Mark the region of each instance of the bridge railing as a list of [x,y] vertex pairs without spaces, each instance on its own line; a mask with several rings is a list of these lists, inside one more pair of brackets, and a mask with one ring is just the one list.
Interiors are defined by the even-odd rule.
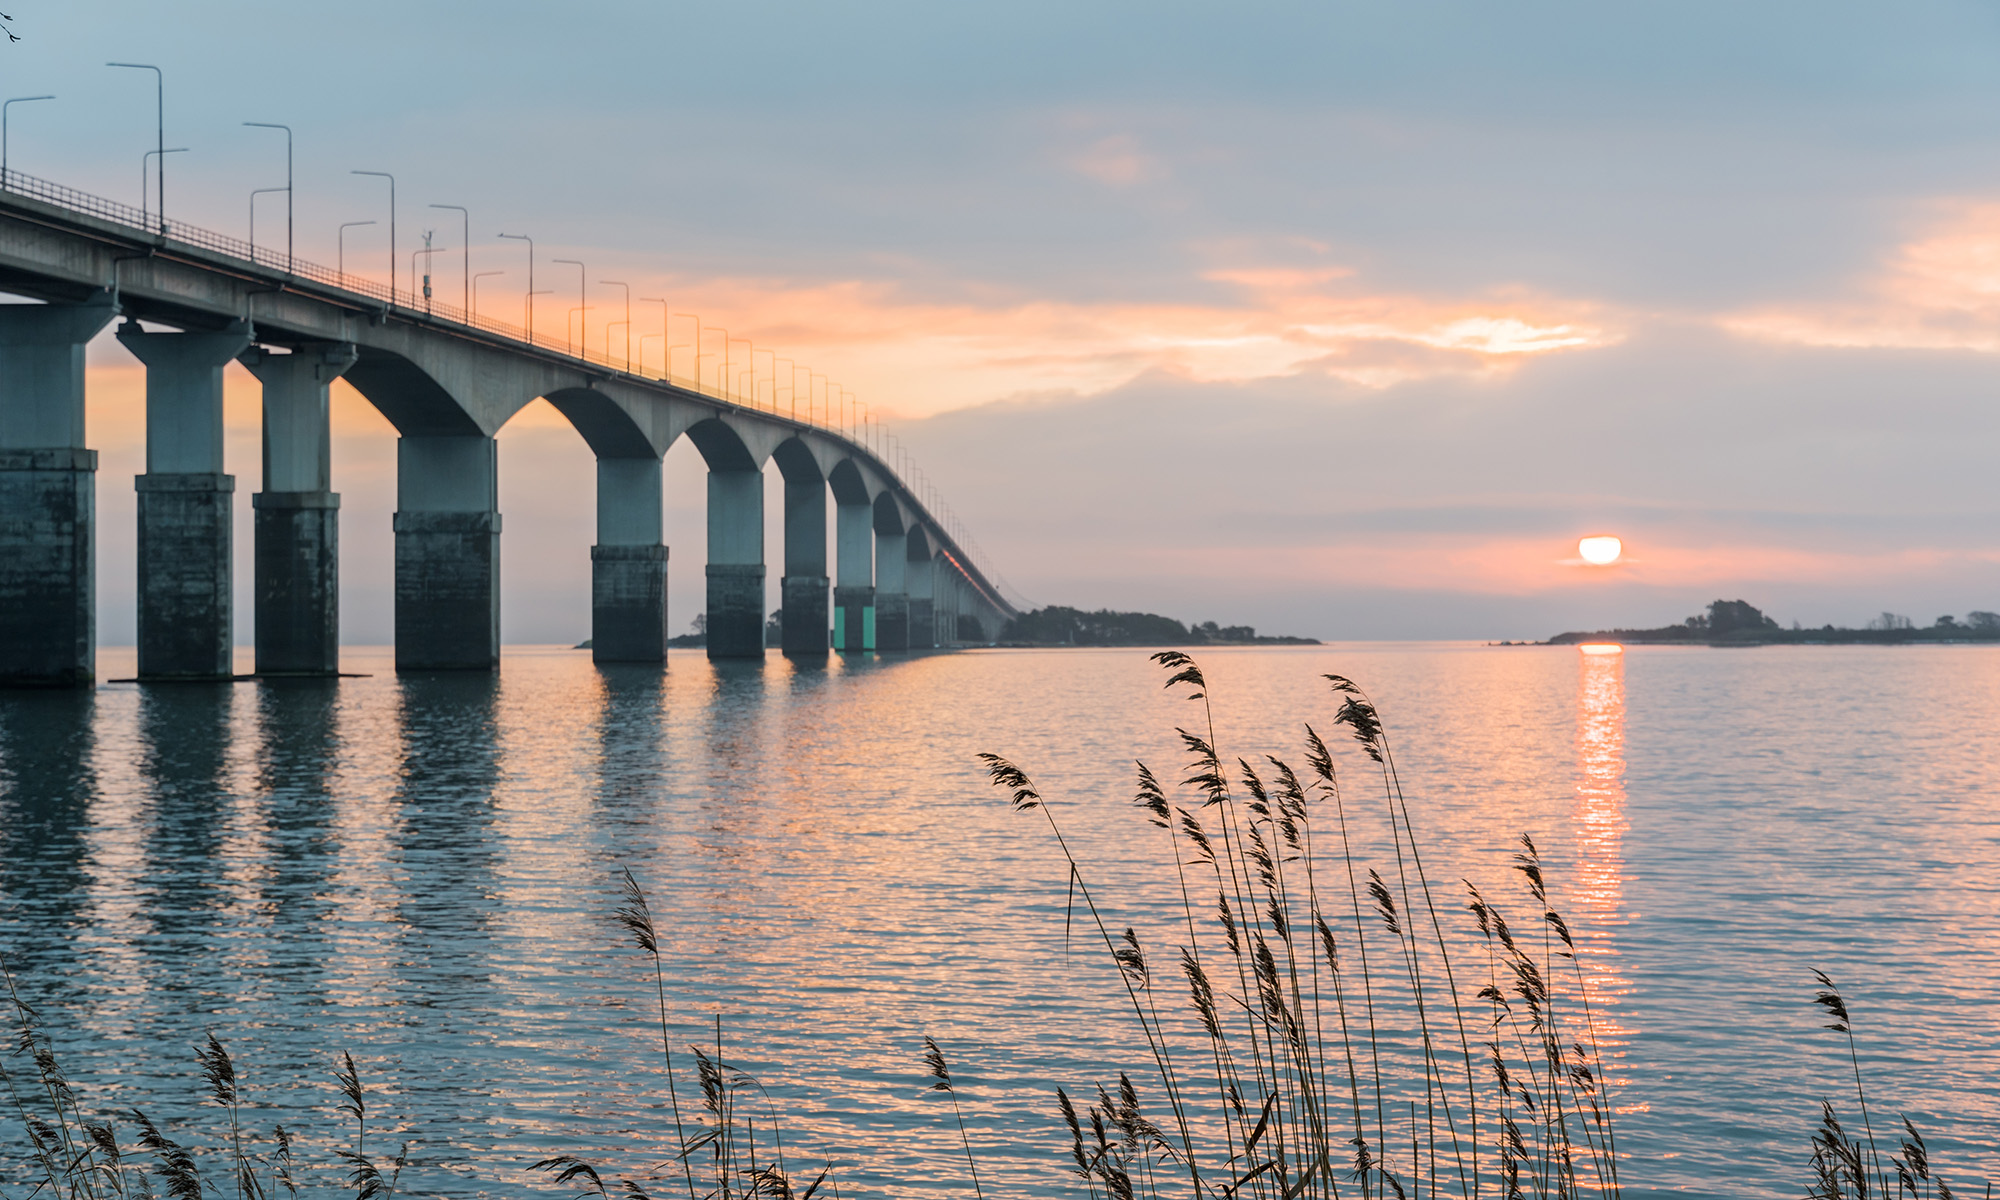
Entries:
[[832,419],[822,406],[816,415],[810,399],[802,415],[794,391],[791,405],[780,405],[776,378],[771,381],[771,402],[765,404],[752,368],[752,395],[747,397],[718,371],[717,385],[665,372],[649,376],[640,364],[564,340],[560,345],[526,328],[360,276],[295,257],[278,248],[252,243],[6,167],[0,170],[0,189],[160,238],[205,250],[348,294],[373,300],[406,313],[470,328],[617,371],[824,429],[863,446],[901,486],[957,543],[984,582],[1000,595],[985,555],[951,511],[928,486],[913,486],[881,443],[888,434],[878,422],[872,429]]

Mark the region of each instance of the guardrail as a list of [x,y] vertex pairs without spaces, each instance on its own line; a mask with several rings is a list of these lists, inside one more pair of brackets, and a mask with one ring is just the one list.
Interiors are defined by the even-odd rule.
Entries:
[[834,433],[867,450],[918,506],[964,550],[985,583],[1006,603],[984,553],[905,452],[900,456],[921,481],[915,488],[882,448],[889,435],[880,422],[855,423],[831,420],[823,404],[816,416],[810,394],[805,415],[800,415],[794,388],[790,407],[780,406],[778,380],[772,376],[770,404],[763,404],[752,361],[752,395],[746,399],[721,369],[716,386],[710,387],[700,378],[644,374],[643,363],[591,352],[589,347],[538,340],[532,329],[488,318],[461,308],[262,246],[11,169],[0,169],[0,189],[164,240],[197,248],[404,311],[519,342],[526,346],[710,397],[753,411],[765,412]]

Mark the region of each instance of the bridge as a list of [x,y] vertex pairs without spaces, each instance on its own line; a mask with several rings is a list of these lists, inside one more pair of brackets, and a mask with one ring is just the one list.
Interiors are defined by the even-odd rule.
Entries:
[[[138,675],[148,680],[231,678],[233,641],[231,516],[235,479],[223,471],[222,368],[241,361],[262,385],[262,489],[254,494],[254,664],[260,676],[338,673],[338,495],[331,490],[329,384],[343,377],[398,431],[393,646],[397,670],[493,669],[499,661],[500,520],[495,435],[525,405],[546,398],[596,454],[596,543],[592,548],[592,653],[598,663],[666,661],[668,548],[664,541],[663,458],[685,436],[707,465],[706,634],[711,659],[766,654],[764,468],[774,462],[783,479],[782,651],[789,655],[906,650],[984,641],[1014,612],[927,486],[912,486],[869,432],[793,406],[731,389],[732,380],[652,378],[624,363],[403,291],[9,170],[0,181],[0,291],[41,303],[0,304],[0,685],[84,685],[95,679],[95,456],[84,430],[84,345],[108,326],[146,369],[146,473],[137,476]],[[827,531],[828,495],[835,506],[831,579]]]

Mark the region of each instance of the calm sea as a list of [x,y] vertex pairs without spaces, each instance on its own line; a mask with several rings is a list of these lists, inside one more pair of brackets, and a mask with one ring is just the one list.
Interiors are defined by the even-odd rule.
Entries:
[[[1140,651],[983,651],[795,668],[782,661],[717,667],[681,652],[668,672],[595,669],[584,652],[519,648],[497,676],[395,676],[382,652],[350,651],[341,682],[100,688],[80,695],[0,694],[0,947],[91,1108],[140,1106],[178,1138],[215,1145],[218,1110],[202,1107],[193,1043],[211,1031],[237,1056],[255,1130],[282,1121],[316,1160],[347,1141],[331,1077],[338,1052],[351,1051],[370,1095],[371,1149],[412,1142],[403,1190],[422,1196],[567,1195],[526,1170],[538,1157],[574,1151],[617,1173],[646,1175],[666,1156],[651,970],[611,920],[623,867],[654,897],[676,1040],[711,1042],[767,1086],[793,1167],[831,1160],[845,1197],[970,1193],[944,1098],[926,1091],[921,1038],[934,1035],[949,1054],[989,1196],[1075,1195],[1055,1096],[1131,1070],[1143,1097],[1158,1098],[1114,972],[1081,940],[1065,951],[1066,872],[1043,823],[1010,810],[973,758],[991,750],[1018,760],[1056,802],[1109,920],[1139,927],[1164,961],[1174,894],[1165,846],[1130,804],[1134,758],[1176,777],[1184,765],[1172,728],[1195,718]],[[1654,649],[1590,658],[1572,649],[1363,644],[1204,653],[1224,753],[1300,760],[1303,722],[1333,734],[1323,671],[1350,675],[1373,693],[1386,720],[1431,875],[1454,923],[1461,876],[1523,910],[1507,857],[1530,832],[1550,860],[1555,900],[1578,926],[1612,1075],[1628,1196],[1800,1195],[1821,1095],[1852,1108],[1846,1049],[1811,1005],[1813,968],[1829,971],[1850,996],[1878,1134],[1907,1112],[1961,1194],[2000,1169],[2000,649],[1970,647]],[[0,1125],[10,1163],[26,1148],[11,1112]],[[1366,763],[1343,741],[1341,762],[1358,780]],[[99,673],[130,673],[112,650]]]

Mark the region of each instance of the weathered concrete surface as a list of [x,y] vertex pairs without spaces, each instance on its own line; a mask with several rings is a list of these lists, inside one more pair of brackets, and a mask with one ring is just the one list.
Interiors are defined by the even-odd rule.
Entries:
[[213,333],[148,332],[129,319],[118,331],[118,340],[146,366],[147,472],[134,481],[138,494],[138,671],[140,679],[208,679],[229,677],[233,671],[233,477],[223,472],[222,372],[225,366],[249,346],[251,331],[243,322]]
[[665,663],[668,628],[668,549],[662,542],[664,523],[661,461],[652,457],[599,457],[597,464],[597,544],[592,551],[592,652],[595,663]]
[[905,535],[900,532],[886,533],[878,531],[876,537],[875,648],[884,652],[906,652],[910,647],[909,624],[909,599],[905,589],[907,547]]
[[357,360],[352,344],[304,344],[288,355],[253,348],[238,358],[262,384],[263,445],[263,490],[254,495],[253,616],[256,672],[270,675],[330,675],[338,672],[339,604],[339,496],[331,491],[329,386]]
[[339,671],[338,495],[330,492],[260,492],[252,496],[254,515],[253,599],[254,613],[255,670],[262,675],[333,675]]
[[822,574],[810,576],[785,576],[782,580],[782,650],[788,655],[810,658],[823,658],[829,650],[829,580]]
[[84,347],[119,311],[107,297],[91,305],[0,305],[0,686],[72,686],[89,684],[95,677],[95,452],[84,447]]
[[497,450],[492,438],[478,437],[402,437],[398,444],[398,510],[394,517],[395,549],[395,658],[397,670],[493,669],[499,660],[499,580],[501,519],[497,509]]
[[764,590],[766,570],[763,559],[763,478],[760,470],[719,470],[711,468],[708,475],[708,542],[706,630],[708,658],[763,657],[765,652]]
[[834,592],[834,648],[840,652],[855,653],[875,650],[875,614],[873,505],[844,502],[836,504],[836,576]]
[[787,656],[824,658],[829,648],[829,580],[827,576],[826,515],[827,484],[815,464],[801,463],[796,469],[783,467],[785,459],[779,459],[785,472],[784,574],[781,580],[782,650]]
[[592,661],[603,663],[664,663],[668,633],[667,587],[669,550],[665,545],[640,546],[600,545],[592,547]]

